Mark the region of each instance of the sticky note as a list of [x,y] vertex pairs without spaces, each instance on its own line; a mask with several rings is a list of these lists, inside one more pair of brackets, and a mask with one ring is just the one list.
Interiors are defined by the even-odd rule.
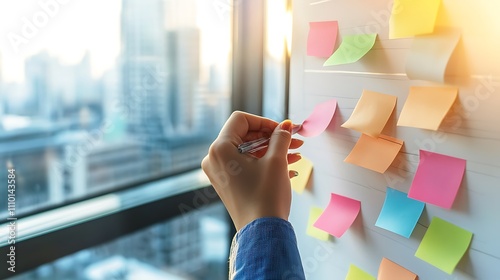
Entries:
[[302,157],[299,161],[289,165],[289,170],[293,170],[298,172],[298,176],[294,177],[290,179],[291,183],[291,186],[293,190],[300,194],[303,192],[307,185],[309,181],[311,173],[312,173],[313,165],[312,161],[311,161],[303,156]]
[[465,171],[466,161],[463,159],[422,150],[420,150],[420,158],[418,167],[409,191],[408,197],[412,198],[448,209],[451,208],[457,194]]
[[452,106],[456,99],[458,94],[458,89],[453,87],[410,87],[410,91],[402,110],[397,123],[398,126],[406,126],[432,130],[438,130],[444,118]]
[[338,29],[338,21],[325,21],[321,22],[309,22],[309,30],[307,44],[307,56],[327,57],[331,56],[334,50],[335,45],[337,37]]
[[394,0],[391,15],[389,22],[389,38],[392,39],[410,37],[417,35],[432,33],[434,30],[436,19],[441,2],[441,0]]
[[472,237],[472,233],[464,229],[437,217],[433,217],[431,222],[415,254],[415,256],[425,261],[449,274],[452,274],[456,266],[467,250],[470,244]]
[[349,119],[343,124],[340,126],[355,130],[373,137],[378,137],[385,126],[389,118],[393,111],[396,104],[397,97],[395,96],[385,94],[367,90],[364,90]]
[[418,276],[414,273],[401,266],[394,262],[386,258],[383,258],[380,264],[377,279],[380,280],[416,280]]
[[353,164],[375,171],[380,173],[384,173],[392,163],[402,147],[403,141],[389,136],[381,135],[377,138],[371,137],[365,134],[362,134],[358,141],[344,161]]
[[352,264],[351,264],[349,268],[348,273],[345,279],[346,280],[376,280],[376,278],[371,275],[363,270]]
[[360,59],[369,52],[374,45],[377,35],[376,33],[372,34],[368,34],[346,35],[342,37],[342,42],[337,50],[324,62],[323,66],[329,66],[345,64],[354,63]]
[[328,205],[324,211],[315,223],[314,222],[314,227],[321,229],[325,231],[338,238],[340,238],[345,232],[352,224],[357,216],[360,210],[361,202],[347,197],[331,193],[330,201]]
[[382,209],[376,222],[375,226],[385,229],[405,237],[409,238],[415,227],[421,215],[425,205],[425,203],[409,198],[408,198],[406,193],[387,187],[386,196]]
[[322,103],[315,106],[312,113],[303,121],[301,129],[297,133],[305,137],[313,137],[318,135],[326,130],[332,119],[335,113],[337,105],[337,101],[334,99],[330,100]]
[[313,225],[322,213],[324,209],[317,207],[315,207],[314,206],[310,208],[309,215],[308,224],[306,232],[306,234],[310,236],[318,239],[323,241],[327,241],[329,238],[329,234],[326,232],[313,226]]
[[425,80],[443,83],[445,82],[445,76],[448,63],[458,43],[462,33],[459,30],[451,28],[437,28],[434,34],[416,36],[413,40],[412,45],[406,60],[406,74],[409,79],[416,80]]

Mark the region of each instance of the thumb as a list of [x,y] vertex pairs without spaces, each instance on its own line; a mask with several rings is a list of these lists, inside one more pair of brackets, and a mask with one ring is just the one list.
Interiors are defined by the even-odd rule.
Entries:
[[271,136],[269,142],[268,149],[265,156],[273,157],[276,156],[280,157],[281,155],[285,160],[288,153],[289,146],[291,141],[291,137],[292,123],[290,120],[285,120],[276,127]]

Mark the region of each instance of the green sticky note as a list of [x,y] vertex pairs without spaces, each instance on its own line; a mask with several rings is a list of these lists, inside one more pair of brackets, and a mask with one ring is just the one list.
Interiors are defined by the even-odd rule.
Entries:
[[327,241],[329,238],[329,233],[326,232],[313,226],[313,225],[322,213],[324,209],[317,207],[312,206],[310,210],[307,228],[306,234],[310,236],[318,239],[323,241]]
[[337,50],[325,61],[323,66],[329,66],[353,63],[357,61],[365,55],[373,46],[375,42],[377,35],[376,33],[372,34],[367,34],[347,35],[343,36],[341,44]]
[[376,280],[376,278],[359,268],[352,264],[351,264],[349,268],[349,270],[345,280]]
[[472,233],[453,224],[434,216],[415,254],[415,256],[446,272],[446,273],[451,274],[469,247],[472,237]]

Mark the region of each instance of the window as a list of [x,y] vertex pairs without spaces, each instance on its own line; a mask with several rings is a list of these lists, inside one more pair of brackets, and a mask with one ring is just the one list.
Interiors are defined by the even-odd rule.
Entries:
[[[9,1],[0,3],[0,28],[5,36],[0,45],[0,144],[1,183],[7,181],[7,169],[16,169],[16,215],[22,215],[109,192],[128,186],[197,168],[209,145],[230,112],[231,33],[231,6],[228,1],[220,1],[216,6],[212,1],[194,0],[110,0],[66,1],[58,0],[32,1]],[[1,188],[0,219],[7,218],[6,188]]]
[[162,280],[167,279],[176,280],[207,279],[205,280],[227,279],[228,229],[225,210],[223,204],[215,204],[165,222],[158,223],[136,232],[121,237],[101,245],[85,249],[64,257],[12,278],[12,280],[55,279],[83,279],[90,280],[133,279]]

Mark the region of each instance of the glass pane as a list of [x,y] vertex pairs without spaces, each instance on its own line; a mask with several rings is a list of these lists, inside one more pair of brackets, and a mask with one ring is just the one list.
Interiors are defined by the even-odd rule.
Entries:
[[[16,214],[111,190],[121,186],[198,167],[201,160],[229,112],[231,58],[231,3],[226,0],[111,0],[43,1],[0,1],[0,30],[8,40],[0,40],[0,166],[0,182],[7,182],[7,168],[14,168],[16,179]],[[0,218],[6,217],[8,211],[4,200],[0,201]],[[7,197],[7,188],[0,188],[0,197]]]
[[76,280],[121,280],[143,279],[152,280],[159,279],[182,280],[210,280],[227,279],[228,271],[227,265],[229,246],[229,229],[226,217],[227,213],[222,203],[200,209],[169,221],[151,226],[138,232],[127,235],[106,244],[83,250],[40,267],[30,272],[25,273],[10,279],[17,280],[71,279]]

